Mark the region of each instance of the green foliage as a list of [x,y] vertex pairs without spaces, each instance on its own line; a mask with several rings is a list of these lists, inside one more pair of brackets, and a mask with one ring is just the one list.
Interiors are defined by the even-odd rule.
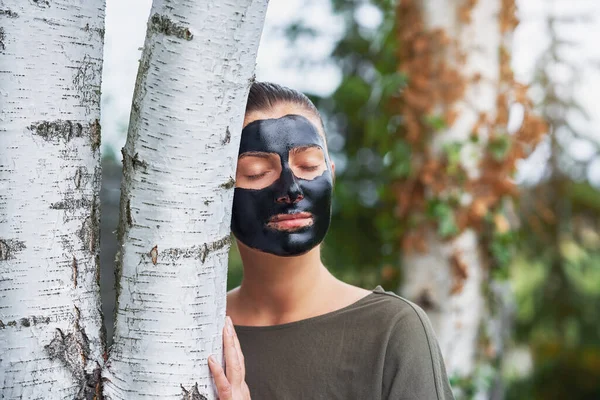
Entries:
[[334,49],[331,56],[341,69],[343,76],[341,83],[328,100],[312,97],[328,122],[328,135],[341,135],[344,142],[344,149],[338,152],[331,150],[333,158],[340,156],[347,160],[346,168],[336,170],[336,183],[331,227],[323,247],[323,259],[332,272],[346,281],[368,288],[380,283],[387,289],[395,290],[399,282],[399,274],[388,276],[386,266],[398,270],[398,238],[403,229],[393,214],[395,199],[391,192],[390,181],[410,175],[410,148],[395,136],[400,121],[397,110],[388,110],[390,100],[399,96],[401,89],[406,85],[407,77],[398,71],[396,38],[394,32],[395,20],[394,11],[395,3],[391,1],[374,1],[368,2],[381,12],[383,19],[378,29],[367,31],[361,27],[355,18],[359,2],[332,1],[333,10],[346,21],[345,33]]
[[438,131],[439,131],[443,130],[447,128],[446,123],[443,117],[438,115],[427,115],[423,117],[423,122],[430,126],[433,130]]
[[479,364],[471,376],[454,376],[448,377],[456,400],[468,400],[475,399],[477,394],[488,392],[493,385],[498,372],[496,368],[489,364]]
[[490,153],[495,160],[500,162],[500,161],[504,160],[508,153],[510,149],[510,137],[504,134],[495,137],[489,141],[488,145],[488,149]]
[[391,152],[389,153],[390,157],[390,162],[389,169],[390,177],[394,179],[405,178],[409,176],[411,171],[411,166],[410,162],[411,150],[407,143],[402,140],[398,140],[394,143],[393,143]]
[[460,172],[461,150],[463,146],[462,143],[456,142],[451,143],[446,143],[443,147],[444,152],[448,163],[447,166],[447,173],[450,175],[456,175]]
[[433,221],[437,222],[438,234],[443,238],[447,238],[457,234],[459,231],[457,226],[453,207],[447,202],[436,199],[432,199],[428,201],[427,208],[427,214]]

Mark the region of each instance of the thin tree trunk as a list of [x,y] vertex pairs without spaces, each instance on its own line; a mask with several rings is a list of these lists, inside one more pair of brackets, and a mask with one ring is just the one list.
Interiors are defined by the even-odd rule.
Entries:
[[104,353],[98,281],[100,153],[100,90],[104,27],[104,0],[0,0],[0,350],[0,390],[2,399],[90,399],[99,393],[100,370]]
[[[499,71],[499,51],[501,40],[498,16],[501,8],[501,0],[458,1],[434,0],[404,0],[405,5],[412,2],[410,17],[420,16],[420,21],[407,21],[400,19],[400,23],[416,23],[416,30],[422,29],[417,36],[426,41],[427,50],[423,51],[416,47],[413,61],[419,64],[422,53],[428,53],[427,70],[433,73],[425,78],[433,80],[437,97],[429,100],[433,102],[429,115],[418,115],[422,120],[439,114],[447,126],[436,132],[430,139],[429,146],[434,159],[445,157],[443,148],[446,143],[461,143],[460,166],[472,181],[480,176],[478,161],[483,153],[481,141],[476,145],[469,142],[470,135],[475,131],[482,115],[491,120],[496,117]],[[427,227],[423,236],[427,251],[405,253],[402,260],[404,281],[400,293],[418,302],[426,309],[436,332],[450,376],[467,376],[474,372],[479,329],[485,312],[486,301],[482,293],[482,284],[487,278],[485,258],[481,256],[479,235],[469,227],[449,241],[433,229]],[[464,195],[461,201],[468,203],[475,198]],[[434,180],[441,182],[443,178],[436,176]],[[426,200],[431,192],[425,192]],[[445,194],[452,196],[452,191]]]
[[109,399],[133,399],[153,397],[164,399],[216,399],[207,363],[207,355],[214,354],[221,358],[221,334],[225,313],[227,256],[230,243],[229,231],[236,162],[246,98],[253,79],[257,51],[268,0],[243,0],[232,2],[154,0],[150,16],[146,40],[138,74],[127,141],[123,151],[124,174],[122,184],[120,221],[118,231],[120,250],[117,260],[117,285],[118,299],[114,341],[105,372],[105,396]]

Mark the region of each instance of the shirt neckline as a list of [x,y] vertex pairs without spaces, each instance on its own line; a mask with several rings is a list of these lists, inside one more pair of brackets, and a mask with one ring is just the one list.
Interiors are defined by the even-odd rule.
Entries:
[[235,330],[247,332],[255,331],[266,331],[284,329],[315,322],[344,312],[356,307],[369,300],[376,294],[385,292],[382,287],[379,285],[374,289],[369,294],[346,306],[330,312],[296,321],[281,324],[258,326],[234,325]]

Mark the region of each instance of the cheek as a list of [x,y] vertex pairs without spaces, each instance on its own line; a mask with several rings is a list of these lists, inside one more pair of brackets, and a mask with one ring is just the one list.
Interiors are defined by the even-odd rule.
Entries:
[[331,175],[327,170],[323,174],[311,180],[302,180],[302,186],[305,197],[319,205],[330,203],[333,192],[333,185]]

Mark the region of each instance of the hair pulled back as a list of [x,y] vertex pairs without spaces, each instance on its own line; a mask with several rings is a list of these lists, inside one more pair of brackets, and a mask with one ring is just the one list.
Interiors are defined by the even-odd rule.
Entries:
[[323,121],[319,112],[311,100],[306,95],[299,91],[277,84],[269,82],[261,82],[255,81],[251,86],[246,107],[245,113],[248,114],[255,111],[266,111],[274,109],[277,104],[293,104],[298,106],[311,113],[318,118],[322,128],[324,129]]

